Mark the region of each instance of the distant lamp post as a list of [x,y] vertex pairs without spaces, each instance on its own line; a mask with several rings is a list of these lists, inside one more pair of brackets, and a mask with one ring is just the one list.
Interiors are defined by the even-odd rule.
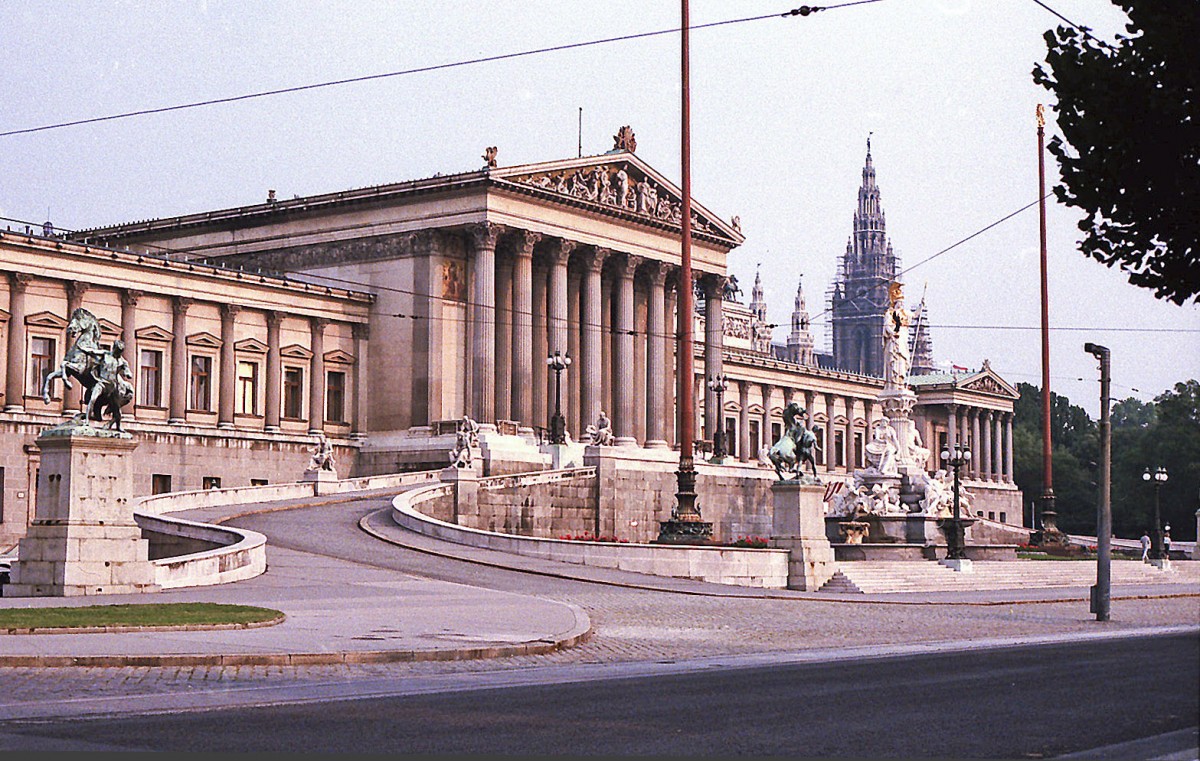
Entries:
[[956,445],[945,449],[941,453],[941,460],[947,465],[953,469],[954,476],[953,489],[953,518],[944,522],[950,524],[945,531],[947,539],[947,560],[956,560],[960,561],[966,559],[964,522],[960,516],[960,469],[970,462],[971,456],[970,450]]
[[1152,541],[1149,556],[1150,560],[1163,560],[1166,556],[1163,550],[1163,532],[1160,517],[1160,503],[1159,494],[1161,486],[1168,480],[1168,474],[1165,468],[1160,466],[1153,471],[1147,467],[1142,476],[1143,480],[1152,483],[1155,495],[1154,508],[1154,522],[1151,537]]
[[547,365],[555,372],[555,407],[550,423],[550,444],[566,444],[566,438],[565,419],[561,410],[561,374],[572,362],[571,358],[557,349],[546,361]]
[[716,393],[716,421],[713,439],[713,454],[710,462],[721,463],[727,455],[726,440],[723,422],[723,397],[728,385],[728,377],[724,373],[711,377],[707,386]]

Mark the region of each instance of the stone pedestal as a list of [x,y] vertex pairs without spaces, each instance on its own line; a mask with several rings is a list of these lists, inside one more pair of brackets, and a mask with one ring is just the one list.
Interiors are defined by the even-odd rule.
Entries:
[[331,486],[337,482],[338,478],[335,471],[320,469],[308,469],[303,473],[301,481],[314,483],[314,489],[317,497],[334,492]]
[[966,573],[973,573],[973,565],[972,560],[965,558],[956,559],[944,558],[938,561],[939,564],[947,567],[957,572]]
[[789,550],[788,588],[807,591],[816,591],[835,574],[836,568],[833,548],[826,537],[823,504],[824,487],[818,483],[807,483],[803,481],[781,481],[772,485],[773,519],[771,546]]
[[132,453],[138,444],[130,438],[84,427],[97,435],[49,430],[37,439],[41,460],[34,520],[20,544],[11,583],[5,587],[4,596],[75,596],[158,591],[146,541],[134,520],[132,506]]
[[451,483],[454,487],[453,514],[451,522],[458,524],[460,513],[477,514],[479,467],[479,463],[474,463],[470,466],[464,467],[457,467],[453,466],[443,469],[440,474],[440,480],[445,483]]

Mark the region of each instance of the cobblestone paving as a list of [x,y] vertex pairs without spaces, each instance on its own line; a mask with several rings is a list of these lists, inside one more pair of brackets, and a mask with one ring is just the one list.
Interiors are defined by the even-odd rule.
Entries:
[[235,524],[264,532],[283,546],[345,557],[399,571],[531,595],[580,605],[592,619],[594,636],[580,646],[549,654],[473,661],[340,666],[276,667],[65,668],[49,669],[0,668],[0,704],[124,695],[151,695],[233,689],[269,684],[312,684],[369,678],[479,672],[565,664],[679,660],[719,655],[742,655],[855,645],[904,644],[1003,637],[1109,631],[1155,626],[1200,624],[1200,597],[1115,600],[1109,624],[1096,623],[1085,601],[987,606],[949,605],[897,605],[769,599],[705,597],[615,587],[481,567],[389,546],[360,532],[355,526],[358,518],[381,507],[379,500],[365,500],[336,507],[289,511],[239,519]]

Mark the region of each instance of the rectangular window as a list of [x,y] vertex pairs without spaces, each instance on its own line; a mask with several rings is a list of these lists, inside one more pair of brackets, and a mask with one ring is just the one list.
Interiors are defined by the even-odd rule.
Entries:
[[750,442],[751,450],[748,454],[752,457],[756,457],[761,448],[761,441],[760,422],[756,420],[749,421],[750,429]]
[[1003,523],[1007,523],[1007,513],[1003,511],[999,513],[1000,517],[999,520]]
[[844,431],[838,430],[834,432],[834,454],[836,467],[845,467],[845,440]]
[[815,456],[817,464],[824,467],[826,465],[825,450],[825,430],[820,427],[814,426],[812,430],[816,441],[815,446]]
[[212,389],[211,385],[212,361],[211,357],[193,354],[191,362],[191,385],[190,410],[211,411],[211,405]]
[[738,443],[739,437],[738,432],[737,419],[732,417],[726,418],[724,430],[725,434],[725,449],[728,455],[733,456],[739,456]]
[[161,494],[170,492],[172,488],[172,477],[168,474],[152,474],[152,494]]
[[219,489],[221,485],[221,480],[219,477],[207,476],[202,478],[202,488],[206,490],[213,489]]
[[163,352],[156,350],[140,350],[140,403],[145,406],[160,407],[162,400],[162,384]]
[[250,478],[250,486],[263,486],[268,485],[268,479],[264,478]]
[[258,363],[246,361],[239,361],[237,368],[237,414],[252,415],[257,414],[257,403]]
[[32,388],[27,392],[33,395],[40,395],[46,378],[54,369],[56,343],[55,339],[42,337],[32,337],[31,342],[30,371],[30,384]]
[[857,467],[865,467],[865,460],[863,434],[860,432],[854,432],[854,461]]
[[772,433],[771,442],[772,444],[780,439],[782,434],[782,423],[771,423],[771,435]]
[[326,396],[326,420],[330,422],[341,423],[345,422],[345,405],[346,373],[339,371],[331,371],[327,373]]
[[287,418],[298,419],[302,418],[303,368],[289,367],[284,370],[283,387],[283,416]]

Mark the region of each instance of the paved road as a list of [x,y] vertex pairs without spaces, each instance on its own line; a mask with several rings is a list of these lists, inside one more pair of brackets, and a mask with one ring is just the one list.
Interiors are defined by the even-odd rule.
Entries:
[[509,685],[539,680],[560,681],[576,674],[653,673],[699,659],[717,659],[723,667],[778,664],[814,659],[871,657],[883,651],[921,653],[950,642],[953,649],[984,647],[1020,641],[1055,641],[1065,637],[1132,633],[1155,627],[1184,627],[1194,632],[1200,620],[1200,601],[1197,597],[1115,600],[1112,623],[1096,624],[1084,601],[986,606],[951,605],[911,606],[784,599],[708,597],[602,585],[491,568],[387,545],[357,528],[358,519],[387,505],[385,498],[367,498],[351,502],[244,517],[233,523],[267,533],[274,547],[285,547],[298,557],[311,557],[314,572],[327,566],[322,557],[352,558],[374,573],[414,574],[575,604],[586,610],[594,625],[595,635],[581,646],[549,654],[463,662],[309,667],[249,666],[232,667],[3,669],[0,673],[0,719],[132,713],[320,698],[393,694],[398,681],[427,690],[462,689],[480,684]]
[[1188,757],[1192,735],[1178,732],[1194,726],[1200,706],[1195,687],[1200,679],[1200,639],[1192,634],[829,663],[734,669],[678,664],[680,674],[663,667],[657,675],[562,682],[548,677],[532,685],[419,693],[420,688],[396,682],[397,696],[99,720],[0,725],[0,746],[12,749],[347,752],[510,754],[641,754],[1000,758],[1047,757],[1165,735]]

